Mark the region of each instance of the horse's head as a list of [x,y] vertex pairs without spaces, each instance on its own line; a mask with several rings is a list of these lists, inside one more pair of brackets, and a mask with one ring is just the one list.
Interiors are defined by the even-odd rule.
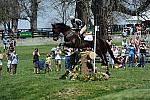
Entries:
[[53,36],[53,40],[56,41],[59,39],[59,35],[60,33],[58,27],[57,28],[56,24],[52,24],[52,28]]
[[57,24],[52,24],[53,40],[56,41],[59,39],[60,35],[61,32],[65,37],[71,29],[71,28],[63,23],[55,23]]

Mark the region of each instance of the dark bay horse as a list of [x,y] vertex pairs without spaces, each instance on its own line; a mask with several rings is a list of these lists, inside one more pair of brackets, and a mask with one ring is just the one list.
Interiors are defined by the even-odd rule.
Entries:
[[[94,45],[94,41],[89,42],[85,41],[78,36],[78,34],[71,29],[72,28],[68,26],[63,23],[54,23],[56,24],[52,24],[53,38],[54,41],[57,41],[59,38],[61,32],[64,36],[64,41],[66,41],[62,44],[65,46],[75,48],[79,48],[83,49],[81,48],[92,47],[93,49]],[[106,65],[107,66],[108,64],[107,57],[106,53],[109,52],[110,55],[114,61],[114,62],[119,64],[121,62],[117,61],[117,60],[114,56],[112,51],[108,43],[105,41],[101,39],[98,39],[97,37],[96,42],[96,54],[98,54],[98,55],[102,60],[102,65]]]

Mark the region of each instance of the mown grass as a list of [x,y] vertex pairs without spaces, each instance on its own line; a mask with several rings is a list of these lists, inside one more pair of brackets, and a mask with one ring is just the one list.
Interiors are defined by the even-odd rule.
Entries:
[[[9,75],[6,71],[6,59],[4,59],[4,63],[2,76],[0,76],[0,100],[65,100],[63,99],[69,100],[73,100],[71,99],[78,100],[85,100],[89,99],[102,100],[149,100],[150,98],[150,68],[148,63],[146,67],[147,68],[137,68],[115,69],[110,69],[111,71],[111,77],[109,80],[99,81],[91,81],[85,82],[77,80],[73,81],[69,80],[70,79],[64,80],[60,80],[59,78],[64,72],[64,63],[62,64],[62,68],[61,72],[56,72],[55,69],[55,64],[53,61],[52,65],[53,71],[49,73],[43,74],[44,73],[38,74],[34,74],[33,72],[32,59],[32,54],[33,50],[37,47],[41,53],[41,59],[44,59],[46,55],[54,45],[45,45],[41,46],[23,46],[17,47],[17,52],[19,56],[19,62],[16,75]],[[100,67],[100,64],[97,63],[96,67]]]

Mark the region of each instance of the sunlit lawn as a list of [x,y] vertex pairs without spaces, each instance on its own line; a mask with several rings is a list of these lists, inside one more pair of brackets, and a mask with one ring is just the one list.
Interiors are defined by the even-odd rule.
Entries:
[[[7,73],[6,70],[6,59],[4,60],[4,64],[2,76],[0,76],[0,100],[53,100],[57,100],[61,99],[62,100],[66,99],[70,100],[74,99],[85,100],[89,99],[104,100],[137,100],[135,99],[142,100],[150,100],[150,68],[148,63],[146,67],[147,68],[137,68],[115,69],[111,69],[111,77],[109,80],[101,81],[91,81],[85,82],[77,80],[73,81],[68,79],[66,80],[60,80],[59,78],[64,72],[64,63],[63,63],[61,72],[56,72],[55,70],[55,66],[54,61],[52,66],[53,70],[52,72],[44,74],[45,73],[38,74],[34,74],[33,72],[32,59],[32,53],[35,47],[39,48],[39,50],[41,54],[41,59],[45,59],[46,53],[50,51],[50,49],[55,45],[47,46],[27,46],[17,47],[17,53],[19,56],[19,62],[17,70],[17,74],[12,76]],[[97,63],[97,67],[100,67],[100,64]]]

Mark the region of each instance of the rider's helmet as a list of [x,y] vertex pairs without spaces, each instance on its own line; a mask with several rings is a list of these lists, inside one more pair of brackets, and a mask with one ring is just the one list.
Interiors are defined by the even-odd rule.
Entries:
[[70,18],[71,20],[75,18],[74,16],[70,16]]

